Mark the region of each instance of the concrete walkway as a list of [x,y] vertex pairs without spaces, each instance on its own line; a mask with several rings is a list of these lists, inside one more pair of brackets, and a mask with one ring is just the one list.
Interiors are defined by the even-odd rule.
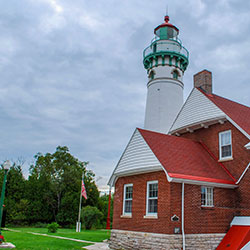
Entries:
[[110,248],[109,248],[107,243],[95,243],[95,244],[90,246],[84,247],[83,247],[84,249],[93,250],[110,250]]
[[69,240],[78,242],[87,243],[94,244],[97,242],[94,242],[83,240],[71,238],[59,236],[50,235],[46,234],[31,232],[26,232],[30,234],[42,236],[54,238],[61,239]]

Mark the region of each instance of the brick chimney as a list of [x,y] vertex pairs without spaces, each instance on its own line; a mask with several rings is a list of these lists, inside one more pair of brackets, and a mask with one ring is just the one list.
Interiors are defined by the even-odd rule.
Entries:
[[211,72],[207,70],[204,70],[194,75],[194,87],[200,88],[205,92],[208,94],[212,94],[212,72]]

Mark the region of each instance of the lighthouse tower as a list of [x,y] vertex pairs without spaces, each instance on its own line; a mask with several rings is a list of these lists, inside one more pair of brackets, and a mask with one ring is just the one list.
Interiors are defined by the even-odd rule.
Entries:
[[179,29],[173,25],[169,23],[169,16],[165,16],[165,22],[154,29],[155,38],[151,42],[150,46],[145,49],[143,53],[143,61],[145,69],[147,70],[148,78],[147,89],[148,87],[147,97],[145,119],[144,128],[147,129],[163,133],[167,133],[183,104],[183,75],[188,65],[188,59],[189,53],[182,45],[181,41],[178,39]]

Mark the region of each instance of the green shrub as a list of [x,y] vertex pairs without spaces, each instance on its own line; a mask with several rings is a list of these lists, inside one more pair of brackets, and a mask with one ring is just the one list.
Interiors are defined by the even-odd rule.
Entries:
[[103,215],[98,208],[90,206],[87,206],[83,208],[81,212],[81,217],[84,225],[86,229],[90,229],[94,226],[98,225],[99,224],[101,219],[102,219]]
[[48,231],[50,233],[56,233],[59,226],[56,222],[52,222],[52,223],[47,225]]

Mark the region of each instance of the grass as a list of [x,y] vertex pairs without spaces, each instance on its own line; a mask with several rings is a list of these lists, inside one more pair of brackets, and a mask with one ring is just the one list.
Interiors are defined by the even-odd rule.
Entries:
[[83,240],[96,242],[100,242],[110,237],[110,232],[105,230],[85,230],[77,234],[74,229],[58,229],[57,233],[48,233],[48,230],[45,228],[15,228],[13,229],[21,232],[6,231],[2,231],[6,241],[13,243],[16,247],[16,249],[29,250],[46,250],[79,249],[83,249],[82,247],[90,245],[89,243],[76,242],[74,241],[54,238],[30,234],[29,232],[41,233],[55,236],[59,236]]

